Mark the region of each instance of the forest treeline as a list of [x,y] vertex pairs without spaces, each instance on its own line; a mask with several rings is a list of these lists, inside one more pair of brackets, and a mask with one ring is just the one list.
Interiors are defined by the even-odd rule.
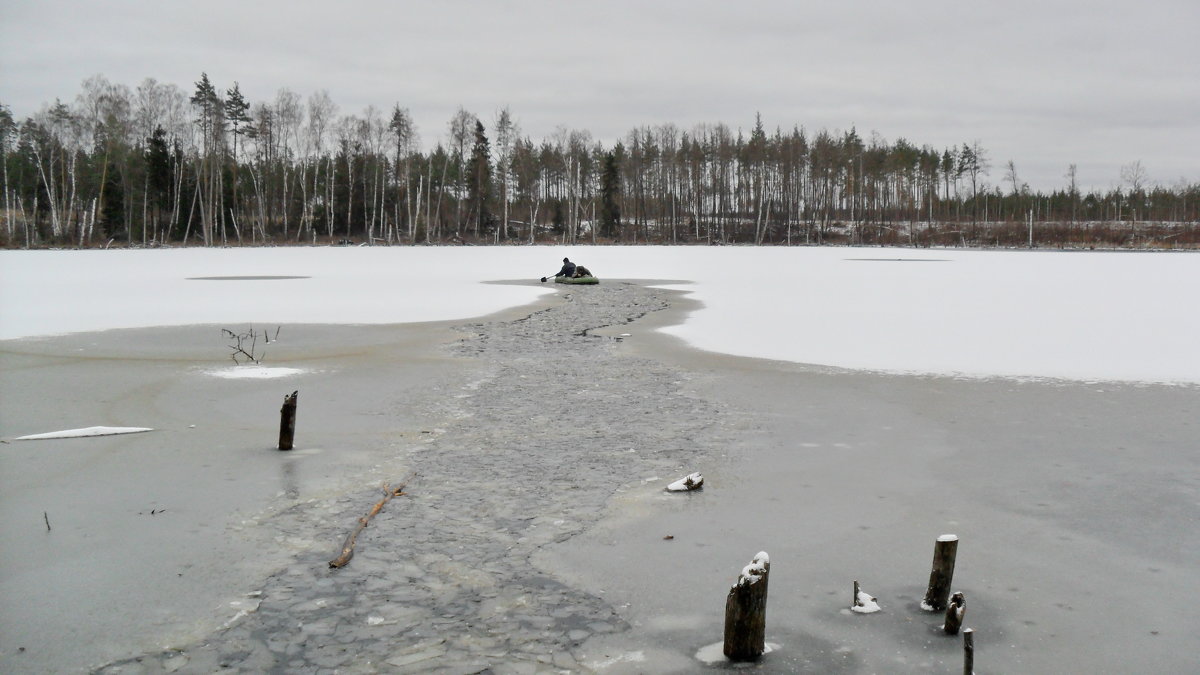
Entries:
[[135,245],[140,246],[311,243],[704,243],[1111,247],[1194,247],[1200,245],[1200,184],[1150,185],[1140,161],[1123,167],[1119,186],[1102,193],[1078,189],[1075,165],[1067,165],[1062,187],[1047,194],[1022,183],[1013,160],[995,168],[979,141],[942,149],[845,131],[768,128],[758,116],[747,133],[718,122],[683,130],[672,124],[638,127],[608,147],[585,130],[558,128],[549,138],[528,138],[506,107],[487,121],[459,107],[438,139],[423,147],[410,114],[403,106],[343,115],[325,90],[305,98],[284,88],[270,100],[251,104],[236,83],[222,91],[203,73],[191,92],[149,78],[133,89],[96,75],[86,80],[72,103],[54,102],[20,122],[0,103],[0,150],[3,154],[3,244],[10,247]]

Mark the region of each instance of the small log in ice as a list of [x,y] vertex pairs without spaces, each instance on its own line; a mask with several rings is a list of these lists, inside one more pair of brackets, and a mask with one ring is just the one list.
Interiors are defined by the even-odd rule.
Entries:
[[765,652],[765,618],[770,562],[767,552],[759,552],[743,570],[736,583],[729,591],[726,604],[723,653],[731,661],[747,661],[756,660]]
[[690,491],[702,488],[704,480],[701,474],[697,472],[688,475],[668,485],[666,490],[671,491]]

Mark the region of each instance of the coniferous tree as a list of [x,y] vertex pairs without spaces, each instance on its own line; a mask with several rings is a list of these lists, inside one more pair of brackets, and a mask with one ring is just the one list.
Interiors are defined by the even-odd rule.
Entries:
[[492,190],[492,174],[489,142],[482,122],[475,119],[474,140],[470,159],[467,166],[469,214],[475,225],[475,234],[477,238],[495,224],[490,209],[490,202]]
[[621,231],[621,215],[619,202],[621,196],[620,169],[615,152],[609,151],[604,157],[601,179],[601,203],[600,226],[602,236],[613,239],[620,239]]

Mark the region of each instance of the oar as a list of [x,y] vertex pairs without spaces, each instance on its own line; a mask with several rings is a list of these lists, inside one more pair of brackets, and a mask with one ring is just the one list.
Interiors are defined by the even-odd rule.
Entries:
[[546,282],[548,278],[547,276],[544,276],[540,278],[540,281],[544,283],[545,282]]

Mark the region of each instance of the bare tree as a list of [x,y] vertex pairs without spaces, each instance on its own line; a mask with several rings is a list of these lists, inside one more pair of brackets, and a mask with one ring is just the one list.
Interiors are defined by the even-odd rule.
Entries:
[[[313,164],[312,189],[311,201],[307,203],[309,229],[314,227],[315,202],[319,196],[318,183],[322,155],[326,158],[326,170],[325,193],[322,200],[325,206],[326,228],[328,237],[333,238],[334,226],[333,214],[334,202],[333,177],[334,171],[332,153],[329,146],[329,132],[337,113],[337,107],[326,90],[321,90],[310,95],[307,106],[308,118],[305,147]],[[315,240],[315,230],[311,233]]]
[[502,205],[502,217],[499,236],[506,240],[509,236],[509,214],[511,187],[513,180],[513,152],[519,133],[518,126],[512,118],[509,108],[505,106],[497,115],[495,126],[496,177],[500,185]]
[[[462,227],[462,217],[463,191],[465,187],[465,179],[464,172],[466,148],[473,142],[475,125],[477,117],[460,106],[448,124],[449,150],[455,171],[454,178],[456,205],[456,233],[460,232]],[[443,186],[445,182],[445,171],[443,171]]]
[[1068,194],[1071,204],[1071,220],[1073,224],[1077,221],[1077,208],[1079,200],[1079,191],[1077,179],[1077,165],[1073,163],[1069,165],[1067,172],[1063,175],[1068,181]]

